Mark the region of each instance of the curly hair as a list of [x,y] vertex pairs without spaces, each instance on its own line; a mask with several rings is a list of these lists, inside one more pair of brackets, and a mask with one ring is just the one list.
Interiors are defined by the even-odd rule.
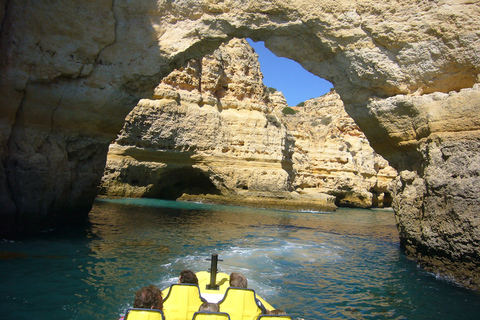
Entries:
[[198,279],[196,275],[193,271],[185,269],[186,270],[182,270],[180,274],[180,283],[189,283],[198,285]]
[[134,308],[143,308],[152,309],[150,308],[156,309],[163,310],[163,304],[162,293],[159,288],[153,285],[149,285],[138,290],[135,294],[134,304]]

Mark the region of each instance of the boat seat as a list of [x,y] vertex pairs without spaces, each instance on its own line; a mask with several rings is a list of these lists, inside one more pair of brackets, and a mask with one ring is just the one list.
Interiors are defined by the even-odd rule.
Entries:
[[191,320],[194,313],[198,311],[200,306],[205,300],[201,298],[198,285],[192,284],[178,283],[176,284],[172,284],[168,293],[163,302],[163,309],[166,320]]
[[164,313],[160,310],[155,309],[133,308],[128,308],[126,314],[124,318],[126,320],[165,320]]
[[230,320],[230,317],[228,313],[222,312],[215,312],[203,311],[199,311],[194,313],[192,320]]
[[257,320],[292,320],[292,317],[289,315],[283,315],[285,314],[279,315],[263,314],[259,316],[258,316]]
[[257,305],[256,300],[256,296],[255,291],[251,289],[243,288],[229,287],[226,291],[223,299],[218,303],[220,312],[225,312],[229,314],[231,320],[256,320],[259,315],[262,314],[262,309]]

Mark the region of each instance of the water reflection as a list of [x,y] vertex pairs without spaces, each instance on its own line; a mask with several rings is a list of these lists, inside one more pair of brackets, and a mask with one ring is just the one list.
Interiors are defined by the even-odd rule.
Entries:
[[244,273],[249,280],[249,285],[274,306],[285,309],[295,317],[310,319],[430,319],[433,313],[438,318],[470,319],[479,307],[477,296],[468,291],[442,282],[423,272],[405,258],[399,248],[393,213],[385,210],[342,210],[330,214],[277,211],[144,200],[97,201],[90,215],[90,224],[72,232],[58,232],[23,241],[0,243],[0,309],[6,311],[0,314],[0,319],[54,318],[59,319],[116,319],[132,302],[134,292],[142,286],[152,283],[164,287],[176,281],[181,270],[187,268],[197,271],[208,269],[209,263],[206,259],[214,251],[221,257],[220,270],[227,273],[237,271]]

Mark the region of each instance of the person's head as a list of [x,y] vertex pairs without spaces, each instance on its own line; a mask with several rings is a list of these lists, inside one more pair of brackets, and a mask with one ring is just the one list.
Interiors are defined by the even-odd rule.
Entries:
[[139,308],[156,309],[163,310],[163,303],[162,294],[159,288],[153,285],[149,285],[140,289],[135,293],[134,304],[134,308]]
[[246,278],[243,274],[236,272],[232,272],[230,275],[229,284],[231,287],[246,288],[247,288],[248,283]]
[[198,279],[196,275],[193,271],[189,270],[184,270],[180,272],[179,282],[182,283],[189,283],[198,285]]
[[199,311],[206,311],[215,312],[219,312],[219,307],[217,303],[215,303],[203,302],[199,308]]
[[279,309],[273,309],[275,310],[270,310],[269,309],[268,314],[277,315],[284,315],[288,314],[283,310]]

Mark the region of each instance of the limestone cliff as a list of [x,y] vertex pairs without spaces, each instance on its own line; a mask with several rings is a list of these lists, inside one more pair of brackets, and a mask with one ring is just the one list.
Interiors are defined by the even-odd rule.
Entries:
[[269,105],[269,100],[257,56],[244,39],[234,39],[202,59],[192,60],[184,67],[174,71],[164,79],[155,90],[154,99],[143,99],[126,118],[126,124],[115,142],[110,145],[106,169],[101,186],[104,194],[111,196],[177,198],[237,204],[243,204],[267,207],[286,208],[300,205],[303,200],[306,210],[331,210],[335,208],[332,197],[322,194],[304,199],[291,191],[292,170],[291,161],[293,141],[289,133]]
[[242,1],[198,0],[158,1],[123,0],[47,1],[1,0],[0,53],[0,200],[1,205],[0,228],[2,234],[22,233],[46,228],[61,222],[85,219],[96,195],[104,167],[108,146],[122,127],[126,116],[142,98],[152,98],[154,90],[162,78],[191,59],[210,54],[222,43],[234,37],[262,40],[275,54],[298,61],[305,69],[331,82],[345,103],[345,109],[365,134],[373,148],[401,173],[395,188],[393,201],[404,248],[424,265],[474,288],[480,288],[480,226],[478,222],[480,173],[476,164],[480,148],[479,94],[480,54],[480,5],[478,1],[462,0],[418,1],[329,0],[313,1],[248,0]]
[[292,115],[284,115],[285,123],[295,139],[295,147],[293,155],[293,165],[295,176],[293,183],[293,188],[301,193],[322,192],[336,196],[336,204],[340,206],[363,207],[381,207],[391,205],[391,197],[388,188],[389,184],[397,175],[396,170],[388,165],[386,160],[374,152],[365,136],[352,119],[345,111],[343,103],[339,96],[334,90],[324,96],[306,101],[303,107],[295,107],[296,113]]
[[[333,92],[320,98],[307,101],[296,115],[287,116],[280,112],[287,104],[281,92],[269,92],[264,85],[257,56],[245,40],[234,39],[201,60],[192,60],[183,68],[174,71],[164,79],[155,91],[157,99],[141,101],[126,119],[126,123],[115,143],[110,146],[105,174],[102,181],[102,193],[108,196],[176,198],[236,204],[247,196],[256,198],[245,204],[272,207],[275,199],[282,198],[274,207],[286,208],[287,198],[292,206],[302,210],[313,209],[311,202],[320,201],[317,207],[327,209],[335,208],[330,203],[333,199],[325,194],[335,196],[336,205],[358,207],[382,206],[386,192],[388,198],[387,185],[396,175],[396,171],[381,157],[374,152],[363,134],[348,115],[338,94]],[[291,203],[293,199],[299,199],[296,204]]]
[[[410,146],[414,145],[421,155],[417,157],[417,166],[410,170],[402,170],[393,185],[394,207],[397,211],[396,217],[402,245],[410,256],[421,261],[423,266],[431,271],[444,275],[468,287],[478,287],[480,280],[478,274],[480,253],[478,249],[480,244],[480,223],[478,207],[480,190],[478,178],[480,174],[480,139],[476,127],[479,123],[473,112],[480,113],[480,85],[476,84],[471,89],[463,89],[458,92],[428,94],[420,97],[412,97],[398,96],[393,99],[398,106],[394,112],[400,114],[405,121],[392,123],[392,118],[383,116],[379,117],[388,123],[390,134],[397,136],[401,143]],[[375,111],[385,113],[390,103],[385,103],[381,110]],[[405,126],[399,135],[399,126]],[[431,252],[437,253],[432,257]]]

